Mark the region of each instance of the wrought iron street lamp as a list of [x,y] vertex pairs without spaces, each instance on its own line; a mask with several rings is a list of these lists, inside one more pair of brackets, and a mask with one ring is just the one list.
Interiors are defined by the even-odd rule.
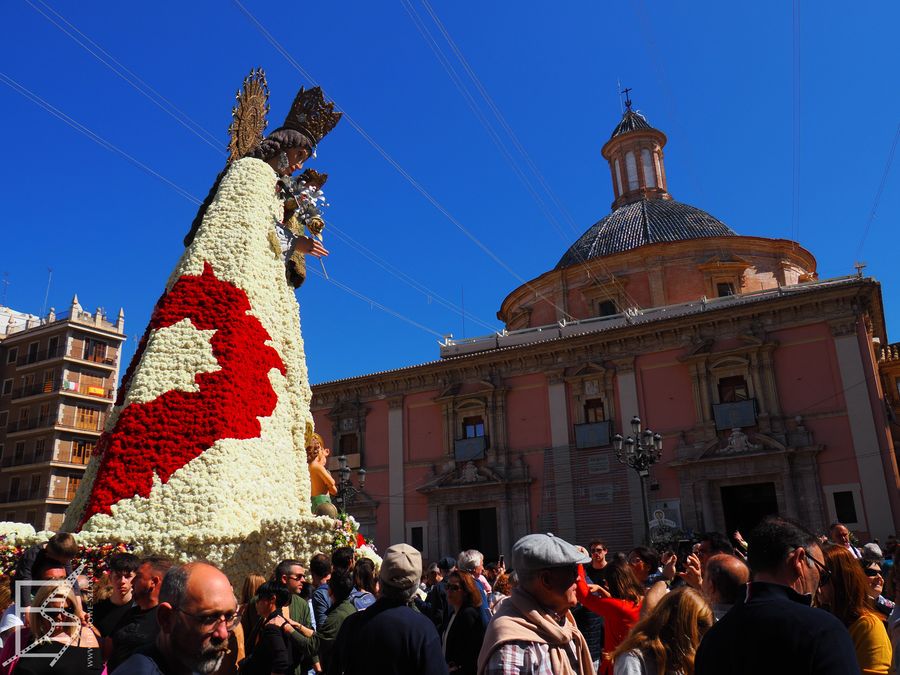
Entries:
[[635,470],[639,476],[640,482],[646,541],[650,543],[649,520],[649,509],[646,485],[646,480],[649,476],[649,468],[662,457],[662,436],[648,428],[642,430],[642,421],[636,414],[631,421],[633,435],[623,439],[622,434],[616,434],[613,438],[613,445],[617,460]]
[[349,468],[347,457],[341,454],[338,458],[339,463],[336,501],[341,511],[345,511],[356,499],[364,490],[366,477],[366,470],[362,468],[357,469],[358,479],[358,487],[354,486],[351,479],[352,469]]

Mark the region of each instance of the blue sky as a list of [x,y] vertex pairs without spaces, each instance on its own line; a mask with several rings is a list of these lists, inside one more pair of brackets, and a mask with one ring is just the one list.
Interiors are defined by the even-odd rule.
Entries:
[[[298,293],[311,377],[314,383],[437,359],[437,334],[476,335],[501,327],[494,316],[507,292],[551,268],[580,233],[608,213],[613,191],[600,149],[621,115],[616,81],[633,88],[635,107],[668,136],[665,167],[673,197],[708,211],[744,235],[796,238],[817,256],[821,278],[850,274],[857,258],[882,282],[889,330],[900,321],[894,231],[900,207],[900,167],[889,172],[875,218],[863,238],[900,118],[894,47],[900,8],[894,3],[799,3],[799,219],[794,220],[794,38],[791,3],[653,2],[493,3],[343,2],[294,5],[241,0],[282,47],[424,190],[514,273],[492,260],[408,181],[346,120],[323,143],[313,166],[330,174],[326,266],[332,278],[404,316],[404,321],[315,276]],[[262,34],[235,2],[159,2],[148,4],[9,0],[0,6],[0,71],[187,192],[202,200],[223,162],[234,92],[251,66],[264,66],[272,93],[270,130],[280,123],[299,84],[311,84]],[[6,148],[0,169],[5,247],[0,272],[8,273],[7,305],[37,313],[44,304],[48,268],[54,269],[48,304],[63,311],[76,291],[85,308],[125,309],[128,334],[139,336],[176,260],[197,207],[173,188],[71,128],[0,82]],[[216,139],[209,145],[150,101],[37,12],[56,12],[185,113]],[[409,12],[415,13],[514,159],[508,162],[419,31]],[[432,10],[528,155],[518,153],[427,11]],[[416,290],[357,252],[360,244],[428,291]],[[553,224],[511,167],[523,173],[554,214]],[[465,320],[437,299],[465,307]],[[530,160],[551,192],[542,187],[526,161]]]

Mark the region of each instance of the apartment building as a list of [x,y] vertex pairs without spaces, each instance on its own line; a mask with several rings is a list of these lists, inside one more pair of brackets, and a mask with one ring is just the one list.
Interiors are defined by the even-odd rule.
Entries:
[[109,321],[101,308],[92,313],[83,310],[76,295],[68,311],[58,315],[52,308],[45,318],[0,306],[0,520],[30,523],[38,530],[55,530],[61,525],[66,507],[74,496],[116,396],[121,350],[126,337],[124,333],[124,312],[120,310],[115,322]]

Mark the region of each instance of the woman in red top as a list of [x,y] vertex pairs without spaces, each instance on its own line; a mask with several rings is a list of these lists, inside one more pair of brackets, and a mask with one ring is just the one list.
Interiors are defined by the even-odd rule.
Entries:
[[586,581],[583,566],[579,565],[579,576],[577,584],[577,597],[582,606],[604,618],[604,645],[599,674],[604,675],[613,673],[611,655],[628,634],[634,624],[638,621],[643,597],[643,589],[634,574],[629,564],[624,560],[617,559],[608,564],[606,578],[609,590],[599,588],[600,596],[592,595]]

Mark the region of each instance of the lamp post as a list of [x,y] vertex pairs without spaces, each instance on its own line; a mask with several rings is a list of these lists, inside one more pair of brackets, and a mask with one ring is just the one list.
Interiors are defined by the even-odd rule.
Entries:
[[616,434],[613,438],[613,445],[617,460],[635,470],[640,478],[640,483],[644,521],[643,525],[647,543],[650,542],[648,503],[646,484],[646,480],[649,475],[649,468],[661,458],[662,452],[662,436],[648,428],[643,430],[640,417],[635,415],[631,421],[633,435],[623,439],[622,435]]
[[348,466],[347,456],[341,454],[338,458],[339,463],[336,501],[341,511],[345,511],[351,505],[364,489],[366,477],[366,470],[362,468],[357,469],[359,487],[354,486],[351,479],[352,470]]

